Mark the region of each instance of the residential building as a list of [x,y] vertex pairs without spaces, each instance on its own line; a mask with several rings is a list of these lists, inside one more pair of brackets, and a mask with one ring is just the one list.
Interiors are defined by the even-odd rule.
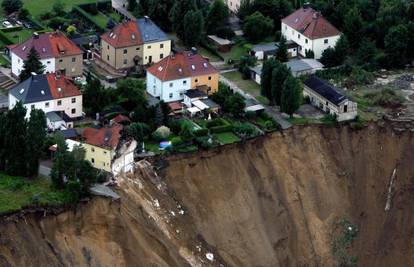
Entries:
[[145,65],[155,63],[168,56],[171,50],[171,40],[150,18],[146,17],[141,19],[127,21],[118,25],[111,31],[106,33],[101,36],[101,60],[117,70],[129,68],[139,65]]
[[9,109],[11,109],[20,101],[27,110],[26,118],[29,118],[31,110],[36,109],[41,109],[46,113],[48,120],[48,124],[53,131],[61,126],[68,128],[73,126],[73,120],[74,120],[82,116],[82,95],[80,91],[76,86],[71,79],[57,73],[49,73],[47,74],[33,75],[33,76],[13,87],[9,92]]
[[357,115],[357,103],[352,101],[331,84],[315,76],[310,76],[304,83],[304,89],[303,93],[305,97],[309,97],[310,103],[315,106],[327,113],[330,114],[336,115],[338,121],[343,121],[350,120],[354,119]]
[[[271,43],[258,44],[253,46],[250,51],[250,55],[254,56],[259,60],[263,60],[271,58],[272,58],[277,55],[276,54],[279,47],[279,43],[277,42],[269,42]],[[286,43],[287,47],[288,57],[292,58],[297,56],[298,46],[294,41],[288,40]]]
[[306,5],[302,8],[301,8],[290,15],[282,19],[281,26],[282,34],[287,40],[291,40],[298,44],[298,51],[301,56],[306,56],[306,51],[310,50],[313,51],[316,59],[320,58],[324,50],[330,47],[334,47],[341,34],[338,29],[333,26],[330,22],[325,19],[321,13],[314,10],[308,5]]
[[225,0],[225,2],[228,8],[231,12],[236,14],[238,11],[240,7],[241,1],[242,0]]
[[184,93],[191,89],[198,89],[207,94],[212,94],[218,90],[219,72],[215,67],[210,64],[208,60],[203,57],[195,51],[185,51],[170,55],[147,69],[147,93],[166,102],[180,101],[184,99]]
[[112,162],[116,157],[117,151],[121,144],[121,132],[123,128],[120,124],[114,124],[110,127],[104,127],[99,129],[91,128],[85,128],[82,134],[83,141],[81,142],[82,146],[85,150],[85,159],[89,161],[95,168],[104,170],[108,172],[112,172]]
[[45,67],[45,73],[59,72],[64,75],[71,77],[81,76],[83,72],[83,51],[78,47],[68,38],[61,32],[58,31],[54,32],[38,34],[36,32],[31,38],[22,43],[17,45],[9,46],[10,51],[12,75],[18,77],[23,69],[24,62],[27,58],[27,56],[32,47],[34,47],[40,56],[40,60]]

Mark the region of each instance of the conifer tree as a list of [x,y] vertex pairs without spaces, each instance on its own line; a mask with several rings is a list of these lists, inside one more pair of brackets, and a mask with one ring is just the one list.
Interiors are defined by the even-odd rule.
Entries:
[[25,152],[27,167],[27,175],[31,177],[36,177],[38,173],[39,161],[44,143],[46,136],[46,117],[43,111],[38,109],[33,109],[30,114],[30,119],[28,122],[26,138],[26,154]]
[[29,52],[27,56],[27,59],[24,61],[23,68],[22,72],[21,72],[19,77],[21,81],[23,81],[31,77],[32,73],[41,74],[44,72],[45,66],[41,63],[39,54],[38,53],[34,47],[32,47]]
[[286,113],[292,116],[292,115],[300,106],[302,102],[302,86],[299,81],[299,80],[295,78],[292,76],[288,76],[283,85],[283,89],[281,99],[281,111]]

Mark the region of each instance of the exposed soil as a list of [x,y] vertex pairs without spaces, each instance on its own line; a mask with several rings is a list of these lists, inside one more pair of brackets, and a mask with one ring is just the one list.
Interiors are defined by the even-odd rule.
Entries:
[[[243,144],[229,146],[210,151],[174,156],[170,158],[158,177],[145,162],[139,164],[136,174],[120,178],[118,192],[121,196],[120,202],[97,198],[75,210],[49,216],[30,214],[21,219],[3,219],[0,223],[0,266],[238,266],[333,266],[338,263],[332,254],[332,242],[335,237],[334,226],[342,219],[346,219],[358,228],[358,234],[347,254],[358,257],[358,266],[414,266],[414,220],[413,216],[414,168],[414,134],[410,129],[410,123],[404,122],[402,127],[381,127],[375,124],[358,131],[345,126],[334,128],[315,126],[297,127]],[[396,174],[390,197],[390,209],[385,211],[391,176],[396,167]]]

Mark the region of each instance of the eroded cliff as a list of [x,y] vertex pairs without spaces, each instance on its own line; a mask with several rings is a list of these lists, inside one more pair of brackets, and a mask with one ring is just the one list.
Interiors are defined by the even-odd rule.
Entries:
[[[332,242],[335,237],[334,226],[344,218],[357,227],[358,233],[348,253],[357,257],[359,266],[414,266],[414,222],[412,216],[414,181],[414,134],[408,130],[396,133],[386,127],[372,125],[357,132],[346,126],[335,128],[312,126],[294,128],[283,133],[278,133],[245,143],[208,151],[170,157],[158,178],[145,163],[140,163],[135,174],[120,178],[117,191],[121,196],[120,202],[97,198],[75,210],[45,217],[41,214],[28,215],[23,218],[3,218],[0,227],[0,266],[254,266],[334,266],[338,260],[332,254]],[[395,169],[394,185],[390,188],[390,180]],[[385,210],[388,195],[390,200],[390,210]]]

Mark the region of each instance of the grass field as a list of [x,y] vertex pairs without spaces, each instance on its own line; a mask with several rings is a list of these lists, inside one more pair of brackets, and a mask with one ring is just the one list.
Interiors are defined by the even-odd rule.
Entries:
[[225,133],[220,133],[214,134],[214,135],[219,142],[223,145],[229,144],[233,143],[238,142],[240,141],[239,137],[238,137],[234,134],[231,132],[223,132]]
[[33,31],[25,28],[14,31],[8,32],[4,32],[4,34],[12,40],[14,44],[18,44],[23,42],[30,38],[33,34]]
[[[51,11],[53,6],[58,0],[23,0],[24,4],[24,6],[29,10],[30,14],[36,17],[43,13],[50,11]],[[65,11],[69,11],[76,5],[88,3],[95,3],[100,1],[98,0],[64,0],[66,1],[62,1],[65,5]]]
[[241,44],[235,44],[230,51],[225,53],[219,52],[219,53],[225,60],[225,62],[228,62],[229,59],[232,59],[234,61],[238,61],[243,55],[247,54],[248,50],[249,50],[245,45]]
[[66,191],[55,190],[51,188],[51,182],[45,178],[38,178],[34,180],[29,180],[24,178],[5,175],[0,172],[0,214],[16,211],[26,207],[37,206],[59,206],[70,203],[72,201],[68,192]]

